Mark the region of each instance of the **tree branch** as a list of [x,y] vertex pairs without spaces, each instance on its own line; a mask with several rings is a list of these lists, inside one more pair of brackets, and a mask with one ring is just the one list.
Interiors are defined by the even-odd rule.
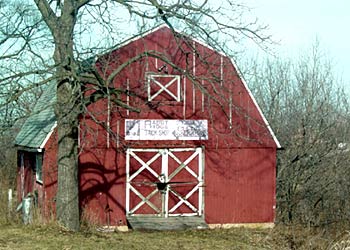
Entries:
[[57,32],[58,24],[58,19],[57,17],[51,8],[49,4],[46,0],[34,0],[35,3],[42,15],[42,17],[49,28],[52,32],[54,34],[58,33]]

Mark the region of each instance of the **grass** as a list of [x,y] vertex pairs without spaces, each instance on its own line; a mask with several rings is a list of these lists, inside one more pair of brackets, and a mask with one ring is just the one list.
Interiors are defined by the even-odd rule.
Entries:
[[126,233],[117,232],[109,233],[102,233],[95,231],[93,225],[85,225],[80,232],[74,233],[66,231],[53,222],[45,223],[39,218],[42,216],[34,214],[34,224],[25,226],[21,222],[20,214],[13,212],[10,215],[8,212],[6,187],[0,193],[0,250],[5,249],[44,249],[53,250],[58,249],[63,250],[82,249],[93,250],[106,249],[131,250],[135,249],[146,250],[204,250],[208,249],[213,250],[232,250],[236,249],[243,250],[247,249],[251,250],[260,249],[296,249],[301,250],[318,249],[341,250],[350,249],[350,233],[346,230],[350,228],[350,224],[329,226],[326,228],[307,228],[300,226],[287,226],[279,225],[272,229],[248,229],[244,228],[188,231],[167,231],[163,232],[151,231],[130,231]]
[[123,233],[100,233],[92,231],[84,231],[77,233],[68,232],[54,225],[48,226],[31,226],[7,225],[0,228],[0,249],[66,249],[64,250],[73,249],[140,249],[144,250],[149,249],[157,249],[161,250],[168,249],[247,249],[271,249],[271,245],[268,241],[265,234],[261,232],[253,233],[237,233],[236,230],[186,231],[176,232],[172,231],[162,232],[142,232],[138,231]]
[[[321,230],[309,229],[293,226],[295,227],[278,226],[273,229],[242,229],[244,228],[213,230],[181,231],[168,231],[164,232],[150,231],[132,231],[125,233],[118,232],[108,233],[102,233],[89,229],[83,230],[77,233],[68,232],[59,227],[55,224],[23,226],[17,223],[7,223],[0,226],[0,249],[47,249],[51,250],[58,249],[62,250],[81,249],[118,249],[163,250],[174,249],[179,250],[184,249],[188,250],[223,249],[227,250],[234,249],[247,249],[251,250],[260,249],[331,249],[330,247],[344,242],[344,236],[349,240],[348,234],[329,230]],[[333,250],[338,249],[346,249],[344,248],[333,248]],[[337,242],[333,240],[337,238]]]

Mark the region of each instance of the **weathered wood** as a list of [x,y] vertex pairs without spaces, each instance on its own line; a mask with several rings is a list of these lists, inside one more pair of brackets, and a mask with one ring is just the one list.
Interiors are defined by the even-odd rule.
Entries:
[[130,227],[135,230],[160,230],[158,231],[167,230],[174,230],[197,229],[207,229],[208,226],[203,217],[191,217],[187,216],[171,217],[166,218],[162,217],[150,216],[130,216],[126,218]]

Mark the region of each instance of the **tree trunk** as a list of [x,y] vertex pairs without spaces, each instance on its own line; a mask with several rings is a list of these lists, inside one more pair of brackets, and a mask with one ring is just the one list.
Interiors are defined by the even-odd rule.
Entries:
[[58,187],[56,199],[57,219],[64,227],[74,231],[78,231],[80,224],[79,216],[78,171],[77,146],[77,116],[74,110],[74,104],[70,102],[72,98],[71,93],[70,83],[66,81],[66,83],[59,85],[57,89],[57,102],[56,113],[58,124],[57,123],[58,135]]
[[58,65],[56,73],[57,79],[57,105],[55,110],[56,114],[58,135],[58,187],[56,201],[56,208],[57,218],[60,224],[70,230],[74,231],[78,231],[80,227],[79,204],[79,195],[77,143],[78,139],[77,127],[78,125],[78,108],[75,91],[75,85],[77,82],[74,76],[76,75],[74,71],[76,70],[73,49],[73,33],[76,20],[76,10],[74,4],[74,0],[70,1],[65,1],[61,17],[58,20],[58,27],[54,33],[55,43],[55,49],[54,58],[56,65]]
[[77,18],[79,6],[85,4],[85,1],[67,0],[61,2],[57,1],[60,12],[55,13],[50,5],[51,1],[35,0],[34,1],[53,36],[55,49],[53,57],[56,65],[57,93],[57,101],[55,109],[55,113],[57,121],[58,139],[58,187],[56,199],[56,216],[61,225],[72,231],[78,231],[80,227],[79,206],[78,165],[77,146],[78,137],[77,132],[79,109],[75,91],[77,90],[76,85],[78,83],[75,70],[77,69],[74,57],[73,49],[74,41],[74,29]]

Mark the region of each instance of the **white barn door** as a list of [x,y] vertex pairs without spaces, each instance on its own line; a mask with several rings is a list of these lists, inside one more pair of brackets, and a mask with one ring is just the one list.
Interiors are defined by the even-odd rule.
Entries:
[[126,154],[126,212],[127,216],[157,216],[161,217],[180,216],[203,216],[204,157],[202,148],[185,148],[163,149],[136,149],[128,148]]

